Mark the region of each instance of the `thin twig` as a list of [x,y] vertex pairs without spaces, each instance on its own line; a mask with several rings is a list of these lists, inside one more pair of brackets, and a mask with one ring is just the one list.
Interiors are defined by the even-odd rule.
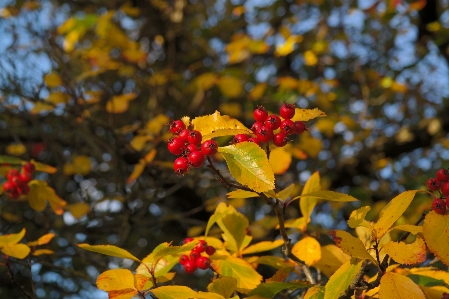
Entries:
[[32,299],[34,298],[26,291],[24,287],[19,284],[14,277],[14,274],[11,267],[9,263],[9,259],[7,259],[5,263],[4,263],[8,269],[8,274],[10,278],[13,282],[27,298]]
[[31,287],[34,299],[35,298],[37,298],[35,287],[35,286],[32,275],[32,267],[31,260],[27,260],[29,273],[30,275],[30,279]]

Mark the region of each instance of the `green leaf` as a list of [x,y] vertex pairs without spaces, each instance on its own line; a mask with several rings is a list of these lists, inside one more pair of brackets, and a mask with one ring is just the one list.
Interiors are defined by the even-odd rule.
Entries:
[[223,156],[227,163],[231,174],[236,180],[238,182],[257,192],[265,192],[274,189],[274,174],[264,151],[256,144],[252,142],[244,142],[224,147],[219,147],[218,150]]
[[179,261],[179,256],[174,256],[168,255],[161,258],[155,260],[154,256],[159,252],[164,249],[169,247],[170,243],[165,242],[160,244],[154,249],[152,253],[151,253],[142,260],[141,264],[137,267],[136,272],[137,274],[141,274],[146,276],[150,276],[148,269],[154,269],[154,276],[157,277],[162,276],[168,273]]
[[4,164],[19,165],[23,164],[24,161],[16,157],[0,155],[0,164]]
[[273,298],[276,294],[285,289],[293,289],[306,288],[311,286],[308,282],[302,281],[293,281],[291,282],[271,282],[259,284],[255,289],[250,292],[250,296],[258,295],[259,296],[263,298]]
[[325,291],[325,287],[311,287],[304,296],[304,299],[324,299]]
[[437,286],[446,286],[444,280],[432,278],[433,277],[424,276],[415,274],[411,274],[407,276],[409,278],[415,283],[420,286],[430,287]]
[[237,211],[233,211],[235,212],[228,213],[224,215],[219,220],[218,218],[217,223],[224,233],[223,237],[225,240],[229,249],[236,252],[242,247],[242,244],[246,236],[246,230],[249,225],[248,219],[242,214]]
[[219,278],[218,278],[208,285],[208,291],[211,292],[219,294],[225,298],[230,298],[235,290],[237,285],[237,281],[235,278],[231,277],[224,276]]
[[[311,197],[304,197],[300,200],[299,204],[302,215],[306,218],[306,223],[310,222],[307,220],[309,219],[312,212],[317,203],[317,198]],[[307,181],[302,191],[301,196],[308,193],[321,190],[320,180],[320,176],[318,171],[316,171]],[[290,201],[290,203],[296,199],[297,199],[301,198],[299,196],[294,198]]]
[[325,287],[325,294],[324,299],[338,299],[352,282],[359,271],[360,271],[363,261],[364,260],[352,259],[351,260],[342,265],[330,278]]
[[232,191],[226,194],[228,198],[248,198],[259,197],[259,195],[255,192],[248,191],[244,190],[234,190],[236,191]]
[[138,262],[142,262],[139,259],[124,249],[118,247],[113,245],[97,245],[81,244],[77,244],[77,246],[86,250],[106,255],[111,256],[127,259],[131,259]]

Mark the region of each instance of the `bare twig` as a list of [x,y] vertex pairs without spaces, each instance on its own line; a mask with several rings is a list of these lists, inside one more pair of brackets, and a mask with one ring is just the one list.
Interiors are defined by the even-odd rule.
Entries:
[[10,265],[9,260],[8,258],[4,264],[8,269],[8,274],[13,283],[15,284],[26,297],[30,299],[34,299],[33,298],[25,289],[25,288],[18,283],[14,276],[14,274]]

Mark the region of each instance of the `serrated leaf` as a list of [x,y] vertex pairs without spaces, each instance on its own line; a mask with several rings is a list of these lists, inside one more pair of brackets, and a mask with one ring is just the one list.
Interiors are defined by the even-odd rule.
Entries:
[[278,148],[274,148],[270,153],[270,156],[269,161],[275,175],[284,174],[288,169],[292,161],[292,156],[291,152],[286,151],[285,148],[281,147],[276,147]]
[[126,269],[111,269],[113,270],[108,270],[104,272],[99,275],[96,282],[97,286],[100,290],[107,291],[120,290],[131,289],[131,290],[135,289],[135,284],[134,276],[130,270]]
[[363,262],[363,260],[351,259],[351,260],[342,265],[330,278],[325,287],[325,292],[324,299],[338,299],[352,282],[357,274],[360,270]]
[[24,228],[18,233],[14,234],[10,234],[0,235],[0,248],[8,245],[12,245],[16,244],[21,240],[22,240],[25,235],[26,231],[26,229]]
[[314,119],[318,117],[323,117],[327,115],[322,111],[317,108],[311,109],[304,109],[296,108],[294,118],[293,116],[292,121],[306,121]]
[[422,226],[418,226],[407,224],[403,224],[405,225],[400,225],[393,227],[389,230],[388,230],[387,234],[396,229],[404,231],[409,232],[414,235],[416,235],[423,232],[423,228]]
[[193,290],[185,286],[161,286],[163,287],[159,287],[152,290],[150,291],[159,299],[170,299],[189,298],[197,298],[197,293]]
[[320,269],[327,277],[331,277],[342,265],[351,259],[351,257],[343,252],[342,250],[335,245],[330,244],[325,246],[321,247],[321,258],[318,262],[313,265],[316,268]]
[[448,244],[449,236],[449,214],[441,215],[431,210],[426,216],[424,220],[423,229],[423,235],[428,248],[433,253],[440,259],[440,261],[449,266],[449,248]]
[[349,233],[345,231],[339,230],[334,230],[329,232],[330,236],[338,247],[345,253],[354,258],[371,260],[377,266],[377,261],[373,258],[365,248],[365,247],[361,240],[353,236]]
[[48,244],[54,237],[56,235],[52,233],[48,233],[40,237],[38,240],[30,242],[27,243],[28,246],[36,246]]
[[[306,218],[308,224],[308,221],[312,212],[317,203],[317,198],[311,197],[302,197],[300,200],[299,204],[302,215]],[[311,175],[305,184],[303,189],[301,195],[321,190],[320,180],[320,176],[318,171],[317,171]],[[295,200],[301,197],[295,197],[289,203],[293,202]]]
[[306,236],[298,242],[292,247],[292,254],[296,256],[300,260],[304,261],[307,266],[310,266],[317,262],[321,259],[321,248],[319,242],[314,238]]
[[221,218],[217,220],[217,223],[224,233],[223,237],[226,241],[227,247],[230,251],[239,252],[242,247],[242,244],[246,236],[246,230],[249,225],[249,221],[244,215],[237,211],[233,211],[235,212],[225,214]]
[[6,255],[21,259],[25,258],[30,252],[30,248],[27,245],[23,244],[11,244],[7,245],[0,248],[0,251],[4,253]]
[[229,170],[232,176],[241,184],[257,192],[265,192],[274,189],[274,175],[265,152],[256,144],[252,142],[244,142],[224,147],[219,147],[218,151],[222,154],[228,165]]
[[259,197],[259,195],[255,192],[248,191],[239,189],[239,190],[232,191],[226,194],[227,197],[230,198],[246,198]]
[[97,245],[81,244],[77,244],[77,246],[86,250],[106,255],[111,256],[127,259],[131,259],[138,262],[142,262],[139,259],[124,249],[118,247],[113,245]]
[[259,296],[263,298],[273,298],[276,294],[285,289],[292,289],[307,288],[311,286],[308,282],[302,281],[293,281],[291,282],[272,282],[262,283],[258,285],[255,289],[250,292],[250,296]]
[[290,260],[285,260],[285,259],[281,257],[271,256],[263,256],[257,257],[259,256],[254,256],[247,259],[246,260],[251,263],[254,263],[267,265],[276,269],[279,269],[288,267],[292,267],[296,266],[296,263],[289,259]]
[[383,244],[383,248],[388,255],[395,261],[398,263],[408,265],[420,263],[425,262],[427,255],[426,245],[421,237],[417,237],[415,241],[411,244],[407,244],[403,242],[391,242]]
[[263,241],[252,245],[246,248],[242,251],[242,254],[250,254],[267,251],[271,250],[280,246],[284,243],[283,240],[277,240],[273,241]]
[[325,287],[311,287],[304,296],[304,299],[324,299],[325,291]]
[[157,251],[154,255],[154,260],[158,260],[160,258],[170,255],[176,255],[187,251],[191,251],[197,244],[199,242],[196,242],[192,241],[192,242],[185,244],[181,246],[170,246]]
[[153,252],[148,255],[143,259],[141,264],[137,267],[136,272],[137,274],[141,274],[146,276],[150,276],[148,269],[154,270],[154,275],[156,278],[164,275],[168,273],[179,261],[179,257],[175,256],[167,255],[156,260],[155,255],[162,250],[168,248],[171,244],[166,242],[158,245],[153,251]]
[[214,280],[213,282],[209,284],[207,288],[209,292],[217,293],[225,298],[230,298],[235,290],[237,285],[237,281],[235,278],[231,277],[224,276]]
[[198,117],[192,120],[192,122],[194,129],[200,131],[203,137],[202,142],[216,137],[233,135],[240,134],[252,134],[252,131],[244,126],[242,123],[237,120],[226,115],[222,115],[217,110],[214,114]]
[[366,214],[370,211],[371,207],[369,206],[365,206],[353,211],[350,216],[348,220],[348,223],[349,227],[354,228],[363,224],[365,220]]
[[409,278],[405,276],[391,272],[387,272],[382,276],[379,289],[379,294],[380,298],[399,299],[426,299],[421,289]]
[[213,268],[219,275],[232,277],[237,279],[237,285],[236,287],[237,291],[247,294],[250,290],[254,289],[258,285],[259,285],[262,279],[261,275],[255,271],[253,267],[245,261],[236,257],[228,256],[224,259],[214,260],[212,264]]

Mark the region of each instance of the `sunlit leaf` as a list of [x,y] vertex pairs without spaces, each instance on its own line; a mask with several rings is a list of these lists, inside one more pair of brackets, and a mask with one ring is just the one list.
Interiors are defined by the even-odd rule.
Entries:
[[127,185],[131,184],[140,177],[143,172],[145,168],[147,163],[146,162],[144,159],[140,159],[138,163],[134,165],[134,168],[132,172],[126,181]]
[[311,286],[308,282],[297,280],[299,281],[283,282],[272,282],[262,283],[258,285],[255,289],[250,292],[249,296],[260,296],[258,297],[248,297],[251,298],[273,298],[276,294],[285,289],[292,289],[307,288]]
[[174,255],[189,251],[190,251],[195,247],[198,242],[190,242],[190,243],[182,245],[183,246],[171,246],[163,248],[160,250],[154,253],[154,259],[157,260],[160,258],[170,255]]
[[82,202],[77,203],[71,204],[66,206],[66,210],[67,210],[72,214],[74,218],[79,219],[85,215],[90,211],[90,205],[86,203]]
[[26,151],[26,147],[21,143],[11,143],[13,144],[9,144],[6,148],[6,152],[10,155],[17,156],[19,156],[25,153]]
[[304,299],[324,299],[325,289],[325,287],[311,287],[304,296]]
[[85,155],[80,155],[72,157],[72,162],[64,164],[64,166],[63,171],[65,175],[71,175],[75,174],[86,175],[91,171],[91,161],[89,157]]
[[387,233],[388,233],[394,230],[400,230],[412,233],[414,235],[416,235],[423,232],[423,228],[422,226],[418,226],[407,224],[403,224],[405,225],[399,225],[391,228]]
[[442,262],[447,265],[449,265],[449,248],[448,244],[449,236],[449,214],[441,215],[431,210],[426,216],[424,220],[423,229],[423,235],[428,248]]
[[365,206],[353,211],[350,216],[348,220],[348,223],[349,227],[354,228],[361,225],[365,222],[367,223],[365,219],[366,215],[370,210],[372,208],[369,206]]
[[421,237],[417,237],[415,241],[410,244],[406,244],[403,242],[391,242],[383,244],[383,248],[388,255],[395,261],[401,264],[409,265],[414,264],[425,262],[427,255],[426,245]]
[[228,198],[246,198],[259,197],[259,195],[255,192],[248,191],[239,189],[239,190],[232,191],[226,194]]
[[243,91],[243,87],[242,83],[239,78],[226,76],[225,77],[221,77],[218,81],[218,87],[221,93],[225,96],[230,98],[234,98],[239,96],[242,92]]
[[303,39],[303,37],[299,35],[290,35],[283,44],[277,46],[275,51],[275,55],[280,56],[285,56],[289,54],[294,51],[296,43],[301,42]]
[[274,249],[280,246],[284,243],[283,240],[277,240],[273,241],[263,241],[252,245],[246,248],[242,251],[242,254],[250,254],[267,251]]
[[117,96],[113,96],[111,100],[109,100],[106,104],[106,111],[110,113],[118,114],[127,111],[129,106],[129,102],[137,97],[137,94],[133,93],[129,93],[131,94],[125,94]]
[[30,188],[30,192],[28,194],[28,201],[31,207],[35,210],[40,212],[44,210],[46,206],[46,202],[48,201],[51,207],[56,214],[60,215],[64,212],[63,208],[68,204],[63,200],[55,193],[54,189],[47,185],[45,181],[36,180],[32,180],[29,184]]
[[52,250],[46,249],[38,249],[31,253],[35,256],[48,255],[54,254],[56,253]]
[[19,165],[23,164],[23,160],[19,159],[20,158],[15,157],[0,155],[0,163],[2,164]]
[[244,215],[237,211],[231,213],[227,213],[217,220],[217,223],[223,231],[223,238],[225,239],[228,249],[234,251],[239,251],[246,236],[246,230],[249,225],[249,221]]
[[[321,190],[320,179],[320,175],[318,171],[315,171],[309,178],[305,184],[301,194],[302,195],[313,192]],[[309,219],[312,212],[317,203],[318,199],[313,197],[302,197],[300,200],[299,204],[302,215],[308,219]],[[290,202],[290,203],[296,199],[300,198],[298,197],[294,197]]]
[[49,233],[44,235],[37,240],[36,241],[28,242],[27,245],[31,247],[32,246],[36,246],[48,244],[55,236],[55,234],[51,233]]
[[5,246],[18,244],[17,243],[21,240],[22,240],[25,235],[26,231],[26,229],[24,228],[18,233],[14,234],[10,234],[0,235],[0,248]]
[[317,56],[316,55],[313,51],[309,50],[305,52],[304,53],[304,64],[308,66],[313,66],[317,64],[318,60]]
[[31,159],[31,163],[35,165],[35,170],[37,171],[44,172],[52,174],[56,172],[57,170],[56,168],[49,165],[32,160]]
[[310,266],[317,262],[321,259],[321,248],[319,242],[314,238],[306,236],[298,242],[292,247],[292,254],[296,256],[299,259],[305,262],[306,265]]
[[325,292],[324,299],[338,299],[352,282],[359,271],[360,271],[363,261],[355,259],[351,259],[342,265],[330,278],[325,287]]
[[265,92],[267,87],[267,84],[265,83],[260,83],[256,85],[255,85],[251,91],[249,93],[249,98],[254,101],[257,101],[261,99]]
[[138,262],[142,262],[139,259],[124,249],[118,247],[113,245],[97,245],[81,244],[77,244],[77,246],[86,250],[106,255],[111,256],[127,259],[131,259]]
[[158,114],[157,116],[151,119],[150,120],[146,125],[146,129],[152,134],[159,134],[160,132],[166,125],[170,120],[166,115],[162,114]]
[[327,115],[324,112],[317,108],[311,109],[304,109],[296,108],[294,118],[293,116],[292,121],[306,121],[314,119],[318,117],[323,117]]
[[282,147],[276,147],[270,152],[270,156],[269,161],[272,168],[274,174],[284,174],[288,169],[289,168],[292,161],[292,157],[291,153],[287,151]]
[[163,286],[151,290],[152,293],[159,299],[170,299],[189,298],[197,298],[197,293],[191,289],[185,286]]
[[289,197],[295,188],[295,184],[291,184],[284,189],[280,191],[276,194],[276,197],[281,200],[284,201]]
[[104,272],[99,275],[96,282],[97,286],[100,290],[107,291],[120,290],[131,289],[135,289],[134,282],[134,276],[130,270],[126,269],[111,269],[113,270],[108,270]]
[[285,267],[276,271],[276,272],[271,278],[267,279],[266,278],[266,282],[282,282],[286,281],[286,280],[290,274],[291,273],[296,269],[292,267]]
[[209,284],[207,288],[209,292],[211,292],[219,294],[225,298],[230,298],[234,292],[236,288],[237,284],[237,280],[235,278],[231,277],[224,276],[216,279],[213,282]]
[[222,115],[217,111],[213,114],[197,117],[191,121],[193,125],[195,130],[197,130],[201,133],[203,137],[202,141],[203,141],[217,137],[224,136],[240,134],[252,134],[252,131],[244,126],[242,123],[237,120],[226,115]]
[[332,244],[321,247],[321,259],[312,266],[319,269],[328,277],[332,275],[345,263],[350,260],[350,256],[344,253],[341,249]]
[[365,248],[365,247],[361,240],[353,236],[349,233],[345,231],[339,230],[334,230],[329,232],[330,236],[338,247],[345,253],[354,258],[371,260],[375,265],[377,262],[369,253]]
[[11,244],[4,246],[0,247],[0,251],[6,255],[20,259],[24,259],[30,253],[30,249],[27,245],[23,244]]
[[419,286],[414,283],[411,279],[405,276],[396,273],[388,272],[383,275],[381,279],[379,290],[379,294],[380,298],[399,299],[424,299],[426,298],[423,293]]

